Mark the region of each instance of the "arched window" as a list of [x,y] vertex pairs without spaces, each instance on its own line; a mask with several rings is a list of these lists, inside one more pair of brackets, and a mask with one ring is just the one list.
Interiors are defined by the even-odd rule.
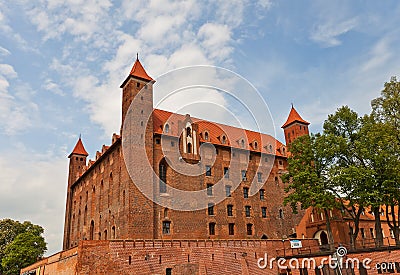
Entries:
[[208,132],[205,132],[204,135],[204,139],[207,140],[209,139],[209,135]]
[[254,141],[254,149],[258,149],[258,145],[257,141]]
[[169,130],[169,124],[165,124],[164,132],[167,133],[169,133],[170,128]]
[[87,221],[87,206],[86,204],[84,211],[84,225],[86,225]]
[[241,141],[241,147],[244,148],[245,147],[245,143],[243,139]]
[[161,193],[165,193],[167,192],[166,183],[166,165],[165,160],[162,160],[159,165],[159,192]]
[[193,144],[189,143],[187,145],[187,153],[192,153],[192,145]]
[[186,130],[187,137],[191,137],[191,128],[189,127],[187,127]]
[[226,144],[226,136],[224,135],[223,134],[221,140],[222,144]]
[[112,233],[111,238],[114,239],[115,239],[116,236],[115,231],[115,226],[112,226]]
[[164,218],[167,218],[168,216],[168,208],[165,208],[164,211]]

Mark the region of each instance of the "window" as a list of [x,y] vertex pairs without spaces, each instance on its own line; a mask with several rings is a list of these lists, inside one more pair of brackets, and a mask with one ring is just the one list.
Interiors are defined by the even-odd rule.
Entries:
[[214,215],[214,203],[208,203],[208,215]]
[[172,268],[166,268],[166,275],[172,275]]
[[140,87],[140,83],[138,81],[136,84],[137,89],[138,88]]
[[222,136],[222,142],[221,140],[222,144],[226,144],[226,136]]
[[169,124],[166,124],[164,130],[165,133],[169,133]]
[[209,139],[209,135],[208,132],[205,132],[204,135],[204,139],[207,140]]
[[266,218],[267,216],[267,208],[265,207],[261,207],[262,218]]
[[249,188],[245,187],[243,189],[243,194],[244,198],[248,198],[249,194],[248,191],[249,193]]
[[233,216],[233,205],[227,205],[227,215],[229,216]]
[[113,226],[112,229],[112,234],[111,238],[114,239],[115,239],[116,235],[115,234],[115,226]]
[[372,239],[374,239],[375,238],[374,233],[374,229],[372,228],[370,228],[370,234]]
[[365,233],[364,228],[360,228],[361,236],[364,240],[365,238]]
[[282,219],[284,218],[284,214],[282,209],[279,209],[279,218]]
[[254,149],[258,149],[258,144],[255,140],[254,145]]
[[163,221],[163,226],[162,228],[163,234],[170,234],[170,221]]
[[161,193],[165,193],[167,192],[166,181],[166,167],[165,163],[161,162],[159,166],[159,179],[160,177],[159,184],[159,192]]
[[228,167],[224,167],[224,178],[229,178],[229,168]]
[[215,235],[215,223],[209,223],[209,235]]
[[175,142],[173,141],[171,141],[171,147],[174,147],[175,146]]
[[189,127],[187,127],[186,130],[187,137],[191,137],[191,128]]
[[261,189],[259,190],[260,200],[264,200],[265,198],[265,190],[263,189]]
[[226,197],[231,197],[231,186],[225,186]]
[[211,176],[211,166],[207,165],[206,166],[206,176]]
[[241,141],[241,147],[244,148],[245,147],[245,143],[243,139]]
[[161,140],[157,138],[156,140],[155,138],[156,144],[160,144],[161,142]]
[[246,174],[246,170],[242,170],[241,172],[242,178],[243,181],[247,180]]
[[251,207],[249,206],[245,206],[245,215],[246,217],[250,217],[250,215]]
[[229,235],[234,235],[234,225],[236,224],[233,223],[229,223],[228,226]]
[[260,172],[258,172],[257,175],[258,182],[262,182],[262,173]]
[[213,186],[212,184],[207,184],[207,194],[208,196],[212,196],[213,194],[213,188],[212,190]]
[[252,235],[252,229],[253,225],[251,224],[247,224],[247,235]]
[[192,145],[193,144],[189,143],[187,145],[187,153],[192,153]]

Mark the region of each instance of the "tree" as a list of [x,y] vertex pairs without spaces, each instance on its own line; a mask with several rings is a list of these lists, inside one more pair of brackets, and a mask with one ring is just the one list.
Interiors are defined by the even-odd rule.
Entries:
[[323,135],[325,143],[326,153],[326,158],[330,161],[329,176],[332,182],[332,191],[341,205],[342,210],[352,219],[354,228],[350,232],[350,236],[352,248],[356,248],[356,241],[359,231],[360,216],[364,210],[364,207],[368,206],[365,187],[368,180],[369,176],[365,168],[364,160],[359,151],[358,141],[360,137],[360,132],[362,124],[358,114],[345,105],[337,110],[334,114],[329,115],[323,126],[324,130]]
[[[400,171],[400,158],[399,154],[400,148],[400,82],[393,76],[390,81],[385,83],[384,88],[381,92],[381,96],[371,101],[371,104],[373,109],[372,114],[375,119],[384,129],[390,152],[390,160],[389,171],[385,171],[389,174],[383,183],[386,190],[386,216],[387,222],[393,233],[397,245],[400,245],[399,235],[400,235],[399,223],[400,211],[399,205],[400,199],[400,181],[399,177]],[[396,211],[396,207],[397,205],[397,214]]]
[[35,262],[37,258],[42,256],[47,249],[45,241],[42,235],[44,230],[41,226],[35,225],[28,221],[22,223],[9,219],[0,220],[0,273],[11,274],[19,273],[19,269],[27,266]]
[[328,237],[328,241],[331,246],[334,242],[330,222],[330,216],[328,211],[338,207],[335,196],[332,192],[331,182],[328,176],[328,172],[329,164],[325,156],[323,138],[319,134],[308,136],[302,136],[293,141],[289,146],[290,156],[288,159],[288,173],[282,176],[282,179],[290,184],[284,189],[288,194],[284,200],[285,205],[289,203],[294,213],[297,213],[298,203],[302,209],[306,209],[312,207],[321,211],[325,214]]

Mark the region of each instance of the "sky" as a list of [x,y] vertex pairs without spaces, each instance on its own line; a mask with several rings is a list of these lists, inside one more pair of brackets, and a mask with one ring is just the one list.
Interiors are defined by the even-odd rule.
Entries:
[[[320,132],[324,120],[340,106],[347,105],[362,115],[370,112],[370,101],[379,96],[385,82],[399,74],[400,54],[400,1],[316,1],[267,0],[249,1],[222,0],[218,1],[118,0],[16,0],[0,2],[0,218],[10,218],[22,221],[29,220],[44,227],[49,255],[61,250],[69,154],[81,133],[84,144],[92,159],[103,144],[110,144],[112,134],[120,130],[121,104],[120,85],[126,78],[136,58],[137,53],[148,74],[156,79],[168,71],[190,65],[214,65],[231,70],[253,85],[267,105],[274,123],[277,139],[283,141],[281,126],[285,121],[292,103],[303,118],[310,122],[310,132]],[[208,100],[229,111],[234,108],[224,96],[205,92],[194,96],[195,100]],[[171,110],[186,103],[186,97],[163,103],[162,109]],[[223,117],[207,116],[213,112],[201,110],[195,115],[229,124]],[[157,96],[157,85],[154,90]]]

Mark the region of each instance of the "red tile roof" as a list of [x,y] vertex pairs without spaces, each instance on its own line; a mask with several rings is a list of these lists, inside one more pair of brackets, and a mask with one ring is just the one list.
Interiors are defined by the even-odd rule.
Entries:
[[148,75],[140,62],[138,58],[137,58],[131,70],[129,75],[132,76],[134,76],[145,80],[152,81],[153,79]]
[[71,154],[70,153],[70,157],[73,153],[74,154],[88,156],[88,154],[84,147],[82,142],[81,139],[82,138],[79,138]]
[[[194,117],[190,117],[191,121],[198,126],[201,142],[209,142],[216,145],[225,146],[241,149],[245,149],[253,151],[282,156],[285,154],[281,148],[285,146],[273,137],[269,135],[256,132],[222,124],[203,120]],[[184,115],[182,115],[158,109],[155,109],[153,113],[153,123],[154,133],[168,135],[176,137],[180,135],[178,128],[178,122],[186,120]],[[169,128],[169,132],[167,133],[163,132],[163,129],[166,122],[168,122]],[[208,131],[208,140],[205,140],[204,133]],[[224,135],[227,139],[225,145],[222,140]],[[242,147],[242,138],[244,141],[244,147]],[[256,148],[254,141],[258,142]]]
[[292,105],[292,107],[287,120],[281,127],[282,128],[284,128],[295,122],[299,122],[304,124],[309,125],[310,123],[304,120],[298,113]]

